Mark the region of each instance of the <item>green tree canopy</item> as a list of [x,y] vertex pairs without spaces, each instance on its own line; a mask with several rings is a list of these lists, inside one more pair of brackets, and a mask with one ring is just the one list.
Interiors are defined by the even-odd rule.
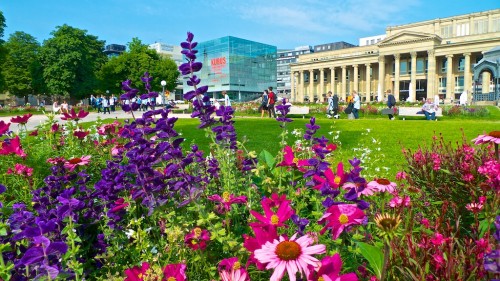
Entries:
[[40,72],[36,71],[39,66],[38,56],[40,48],[40,45],[34,37],[29,34],[18,31],[11,35],[5,44],[8,53],[2,68],[2,74],[5,79],[6,89],[12,94],[19,97],[25,96],[31,94],[38,94],[43,93],[44,89]]
[[98,88],[97,72],[106,61],[106,57],[103,52],[104,48],[104,41],[98,40],[97,36],[88,35],[86,30],[83,30],[66,25],[57,27],[51,34],[54,36],[44,42],[40,54],[41,62],[43,69],[43,76],[50,94],[54,95],[68,95],[72,98],[80,99],[88,96]]
[[[3,66],[7,52],[5,47],[3,46],[4,40],[3,41],[4,32],[5,26],[6,28],[5,18],[2,11],[0,9],[0,66]],[[5,83],[3,75],[0,72],[0,92],[2,92],[5,88]]]
[[172,90],[175,88],[177,79],[179,75],[176,64],[171,58],[161,56],[154,50],[149,49],[147,45],[144,45],[138,38],[134,38],[128,45],[129,50],[116,57],[111,58],[101,69],[99,76],[102,82],[101,87],[102,92],[109,90],[113,93],[121,93],[121,82],[130,78],[133,86],[141,90],[143,89],[143,84],[140,78],[148,71],[154,80],[151,82],[152,90],[157,91],[162,91],[161,81],[164,80],[167,82],[165,89]]

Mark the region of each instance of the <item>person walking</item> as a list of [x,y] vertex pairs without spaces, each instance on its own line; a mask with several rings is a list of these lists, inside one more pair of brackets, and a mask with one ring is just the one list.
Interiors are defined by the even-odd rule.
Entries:
[[104,115],[107,111],[109,115],[110,113],[110,106],[108,97],[103,97],[102,101],[103,113]]
[[230,100],[228,95],[226,91],[223,91],[224,99],[225,106],[228,107],[226,106],[231,106],[231,100]]
[[269,117],[271,117],[271,115],[275,118],[276,118],[275,105],[277,99],[276,94],[272,91],[273,89],[274,88],[270,87],[268,89],[268,101],[267,108],[268,106]]
[[[396,105],[396,101],[395,98],[390,89],[389,89],[386,91],[387,95],[387,104],[388,108],[392,110],[392,108]],[[388,118],[391,120],[394,120],[394,118],[393,114],[388,114]]]
[[334,117],[333,118],[337,119],[339,118],[338,111],[339,99],[337,94],[336,94],[332,96],[332,92],[330,90],[327,95],[328,96],[327,117],[330,118]]
[[102,95],[100,96],[98,96],[96,100],[97,113],[103,112],[102,111],[102,102],[103,98]]
[[261,111],[261,118],[263,118],[265,113],[269,109],[267,108],[268,100],[268,90],[266,89],[263,91],[261,103],[259,107],[259,111]]
[[115,112],[116,101],[116,97],[115,99],[114,95],[111,95],[111,99],[110,97],[109,102],[110,108],[112,112]]
[[355,91],[353,91],[353,108],[352,112],[354,116],[355,119],[359,119],[360,102],[360,98],[357,92]]

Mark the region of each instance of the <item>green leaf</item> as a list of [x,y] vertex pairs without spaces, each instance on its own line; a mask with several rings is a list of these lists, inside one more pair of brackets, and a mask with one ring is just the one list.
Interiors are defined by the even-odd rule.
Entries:
[[275,160],[274,156],[266,150],[263,150],[259,155],[259,162],[264,162],[269,167],[274,167],[276,161]]
[[481,220],[479,224],[479,237],[483,237],[486,232],[487,231],[488,231],[491,225],[488,220],[489,219],[483,219],[485,220]]
[[381,249],[363,242],[357,242],[358,246],[360,249],[363,256],[368,262],[374,274],[376,274],[377,278],[380,279],[381,277],[383,266],[384,255]]

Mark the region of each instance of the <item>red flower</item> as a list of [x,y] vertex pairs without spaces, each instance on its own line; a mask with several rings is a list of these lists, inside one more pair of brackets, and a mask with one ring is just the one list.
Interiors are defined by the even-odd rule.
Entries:
[[146,275],[149,268],[149,264],[147,262],[143,262],[141,267],[135,266],[137,267],[130,268],[125,270],[125,275],[127,276],[124,281],[142,281]]
[[31,113],[29,113],[22,116],[17,116],[10,119],[12,120],[9,120],[13,123],[16,123],[24,125],[25,124],[28,122],[29,118],[33,116]]
[[63,117],[60,118],[63,120],[73,120],[78,121],[81,119],[85,118],[89,113],[90,112],[85,112],[83,109],[78,112],[78,115],[75,111],[74,108],[72,108],[70,113],[63,112]]
[[189,233],[185,236],[184,241],[186,245],[190,248],[194,250],[204,250],[207,246],[206,242],[210,240],[210,234],[207,230],[196,227]]
[[74,131],[73,135],[79,139],[83,139],[91,132],[87,131]]
[[38,130],[35,130],[33,131],[28,135],[31,136],[38,136]]
[[59,127],[60,127],[58,123],[54,123],[51,127],[51,132],[54,133],[58,131],[59,131]]
[[5,155],[14,154],[18,155],[23,158],[27,156],[26,155],[25,153],[22,149],[20,141],[19,136],[17,136],[13,139],[4,139],[2,146],[0,150],[0,155]]
[[111,209],[110,211],[113,212],[117,212],[129,206],[129,203],[125,202],[123,198],[118,198],[114,203],[116,206]]
[[0,121],[0,136],[1,136],[9,130],[9,127],[11,123],[5,123],[4,121]]

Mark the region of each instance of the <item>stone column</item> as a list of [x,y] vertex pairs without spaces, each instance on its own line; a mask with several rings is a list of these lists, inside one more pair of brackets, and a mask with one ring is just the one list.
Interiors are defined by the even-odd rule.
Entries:
[[331,72],[330,87],[330,91],[334,94],[336,92],[335,83],[335,67],[332,67],[330,68]]
[[305,88],[305,84],[304,82],[305,74],[303,70],[300,70],[300,77],[299,94],[299,100],[300,102],[304,102],[304,100],[305,92],[304,94]]
[[394,81],[394,86],[393,93],[396,98],[397,99],[399,100],[400,99],[399,94],[400,96],[399,78],[400,80],[400,54],[395,54],[394,56],[395,62]]
[[429,50],[427,51],[428,55],[428,62],[427,83],[427,95],[426,99],[429,98],[433,98],[434,96],[437,92],[436,83],[435,85],[436,71],[436,62],[435,51],[433,50]]
[[292,102],[296,102],[297,100],[295,88],[296,74],[297,73],[292,71],[291,73],[290,80],[291,88],[291,92],[290,97]]
[[358,80],[358,66],[356,63],[354,66],[353,64],[354,71],[354,75],[353,73],[354,79],[353,78],[354,83],[353,90],[357,92],[359,92],[358,85],[359,81]]
[[366,97],[367,101],[370,101],[371,87],[370,88],[371,81],[370,72],[371,68],[370,67],[370,63],[366,63],[368,64],[365,64],[366,68],[366,72],[365,70],[366,75],[365,80],[366,85],[365,86]]
[[470,94],[472,86],[471,65],[470,61],[471,55],[471,53],[464,53],[465,60],[464,73],[464,90],[465,90],[469,91],[469,95]]
[[379,63],[378,88],[378,101],[382,101],[385,89],[385,56],[381,55],[383,56],[379,56]]
[[312,69],[310,70],[309,71],[309,90],[308,94],[309,98],[309,101],[313,101],[314,99],[313,91],[314,81],[314,70]]
[[346,100],[347,83],[346,70],[346,66],[344,65],[345,66],[341,66],[342,70],[342,79],[341,92],[341,96],[344,101]]
[[412,102],[415,102],[416,100],[416,85],[417,65],[416,67],[417,61],[417,52],[411,52],[411,84],[409,100]]
[[453,55],[446,55],[447,61],[447,79],[446,96],[445,100],[446,99],[454,98],[454,89],[453,70]]
[[321,96],[318,98],[322,99],[323,98],[323,94],[325,94],[324,91],[324,70],[322,67],[320,70],[320,87],[319,94],[317,95]]

